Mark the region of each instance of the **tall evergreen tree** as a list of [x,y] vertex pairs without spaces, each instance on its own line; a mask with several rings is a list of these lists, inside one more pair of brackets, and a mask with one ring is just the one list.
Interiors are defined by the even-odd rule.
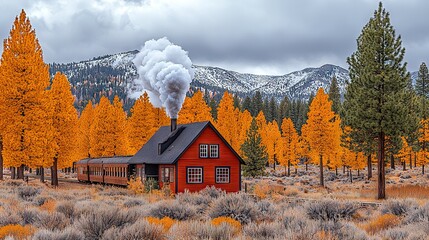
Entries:
[[263,103],[262,96],[260,92],[261,91],[256,91],[256,92],[252,99],[251,111],[250,111],[253,117],[256,117],[259,113],[259,112],[263,110]]
[[250,126],[249,130],[247,132],[247,138],[241,147],[244,155],[244,159],[246,163],[243,167],[243,172],[244,176],[253,176],[251,177],[261,176],[265,174],[265,165],[268,159],[268,154],[267,156],[266,147],[262,143],[262,139],[259,133],[257,123],[255,119],[253,119]]
[[244,111],[246,110],[250,112],[248,113],[251,113],[252,105],[252,101],[250,97],[248,96],[247,95],[243,102],[241,110]]
[[278,111],[277,108],[278,108],[276,100],[272,97],[269,102],[268,111],[268,113],[270,117],[269,119],[266,119],[270,122],[274,121],[272,120],[276,120],[278,119],[277,115]]
[[385,147],[386,136],[393,137],[400,136],[405,132],[407,124],[410,120],[407,115],[407,110],[409,103],[407,97],[407,88],[409,75],[406,69],[406,65],[403,61],[405,50],[401,45],[401,37],[396,37],[395,31],[393,27],[390,23],[390,18],[389,14],[380,3],[378,9],[363,29],[361,34],[357,40],[357,51],[352,54],[347,60],[349,66],[351,82],[347,87],[347,91],[344,104],[345,112],[345,121],[352,129],[352,131],[360,131],[364,133],[377,141],[378,145],[378,199],[385,199],[385,170],[384,165],[386,146]]
[[280,129],[283,119],[287,117],[290,118],[290,116],[288,112],[288,109],[291,103],[290,102],[289,98],[286,95],[281,101],[278,108],[277,115],[277,121],[279,125],[279,129]]
[[341,104],[341,98],[340,91],[336,77],[334,75],[331,82],[329,92],[328,91],[329,100],[332,101],[332,109],[335,113],[339,115],[340,114]]

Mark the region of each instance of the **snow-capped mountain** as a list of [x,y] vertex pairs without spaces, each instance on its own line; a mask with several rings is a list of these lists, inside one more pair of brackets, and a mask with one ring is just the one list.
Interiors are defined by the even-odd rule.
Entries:
[[[191,84],[192,88],[206,89],[215,94],[221,94],[226,90],[237,94],[241,96],[251,95],[258,90],[265,96],[269,97],[273,96],[279,99],[285,96],[292,98],[300,98],[304,99],[308,98],[311,93],[315,93],[319,87],[328,89],[333,76],[336,76],[342,93],[344,93],[346,84],[349,78],[348,71],[338,66],[326,64],[318,68],[308,68],[280,76],[260,75],[241,73],[216,67],[194,65],[195,76]],[[132,88],[133,79],[137,77],[136,69],[131,60],[136,56],[137,51],[128,52],[98,57],[91,60],[83,61],[77,63],[57,64],[51,64],[51,74],[60,71],[67,75],[73,87],[73,93],[77,96],[78,100],[84,102],[90,100],[97,102],[97,96],[106,95],[119,95],[122,99],[126,98],[127,94]]]

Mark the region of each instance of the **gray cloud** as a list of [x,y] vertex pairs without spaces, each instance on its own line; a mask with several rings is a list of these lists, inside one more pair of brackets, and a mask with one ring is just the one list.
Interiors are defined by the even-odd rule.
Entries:
[[[303,0],[299,1],[219,0],[215,1],[193,0],[147,0],[143,1],[131,0],[118,0],[114,1],[100,0],[93,1],[77,0],[72,1],[62,0],[55,1],[51,0],[17,1],[0,0],[3,12],[0,16],[0,38],[7,38],[15,16],[24,8],[29,16],[44,50],[45,62],[60,62],[79,61],[102,55],[141,48],[145,41],[166,36],[173,42],[189,52],[190,57],[195,64],[212,65],[243,72],[252,72],[272,74],[281,74],[307,67],[316,67],[330,62],[347,68],[346,59],[356,48],[356,39],[378,5],[378,1],[366,0]],[[428,61],[429,53],[429,16],[426,12],[429,7],[429,2],[422,0],[396,1],[391,0],[384,3],[385,8],[391,13],[391,20],[398,34],[401,34],[406,51],[406,60],[410,70],[417,70],[421,61]]]

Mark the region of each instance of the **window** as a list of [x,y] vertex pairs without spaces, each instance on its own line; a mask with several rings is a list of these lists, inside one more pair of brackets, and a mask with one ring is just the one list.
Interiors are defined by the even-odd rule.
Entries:
[[165,183],[173,183],[174,181],[174,168],[172,167],[162,167],[161,170],[161,181]]
[[215,168],[216,174],[216,183],[229,183],[230,181],[230,168],[228,167],[217,167]]
[[219,156],[219,145],[210,145],[210,158],[218,158]]
[[194,183],[202,183],[203,181],[203,168],[201,167],[188,167],[187,170],[187,183],[193,184]]
[[200,154],[199,153],[200,157],[201,158],[208,158],[208,145],[206,144],[201,144],[200,147],[200,152],[199,150]]

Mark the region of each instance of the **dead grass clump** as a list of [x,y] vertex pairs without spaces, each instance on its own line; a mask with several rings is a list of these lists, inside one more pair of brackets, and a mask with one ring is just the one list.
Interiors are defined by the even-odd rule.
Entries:
[[399,217],[392,214],[385,214],[376,218],[363,226],[363,229],[370,234],[373,235],[384,230],[397,226],[400,222],[400,221]]
[[5,212],[0,212],[0,228],[1,226],[12,225],[16,225],[20,223],[22,219],[22,218],[15,213],[11,212],[12,211],[9,211]]
[[75,216],[76,209],[75,208],[75,204],[71,201],[63,201],[65,202],[60,202],[56,204],[56,211],[65,215],[67,219],[73,220]]
[[167,232],[173,225],[176,221],[168,217],[163,217],[162,219],[151,217],[147,217],[145,218],[149,223],[154,224],[160,226],[162,226],[164,231]]
[[275,206],[274,204],[269,201],[266,200],[256,201],[256,206],[258,210],[258,220],[263,221],[271,221],[275,219],[278,213],[278,211]]
[[393,186],[386,189],[386,195],[392,198],[407,198],[424,199],[428,199],[429,197],[429,187],[427,186],[413,185],[407,185],[403,186]]
[[429,222],[429,203],[424,204],[426,205],[421,206],[414,210],[405,218],[405,223],[408,223]]
[[48,212],[52,212],[55,211],[56,205],[56,201],[52,199],[49,199],[43,203],[40,207],[40,209]]
[[47,229],[52,231],[57,230],[61,230],[67,227],[70,223],[69,219],[67,219],[63,213],[55,212],[46,213],[40,212],[42,213],[38,215],[38,220],[33,224],[39,228]]
[[218,226],[223,224],[227,224],[234,228],[235,229],[235,233],[239,233],[241,231],[241,227],[242,227],[240,222],[236,220],[229,217],[218,217],[213,219],[212,219],[211,223],[216,226]]
[[20,199],[27,201],[32,201],[39,193],[40,195],[41,189],[30,186],[20,186],[17,190],[17,194]]
[[127,208],[131,208],[132,207],[145,205],[147,203],[143,200],[141,199],[131,198],[133,199],[129,199],[125,201],[124,200],[123,206]]
[[9,236],[11,236],[15,239],[26,239],[33,234],[34,230],[31,226],[23,226],[15,224],[11,224],[13,225],[8,225],[1,227],[0,228],[0,239],[4,239]]

